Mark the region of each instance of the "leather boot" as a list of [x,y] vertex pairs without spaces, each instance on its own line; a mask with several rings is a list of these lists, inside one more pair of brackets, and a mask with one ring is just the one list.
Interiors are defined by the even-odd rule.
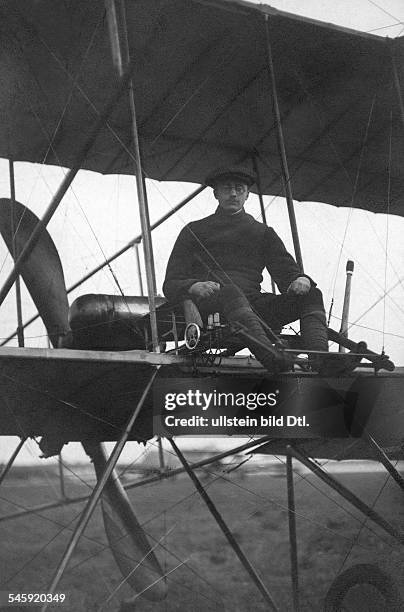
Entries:
[[302,312],[300,322],[300,327],[303,347],[307,350],[311,350],[328,352],[328,334],[325,313],[321,310],[315,310],[313,309],[306,312]]
[[[316,310],[314,306],[309,307],[307,306],[301,310],[300,326],[303,350],[328,352],[328,333],[325,314],[324,310]],[[318,372],[323,375],[325,372],[328,355],[309,355],[309,362],[311,369]]]
[[224,314],[229,323],[234,324],[237,332],[245,341],[247,347],[268,371],[272,372],[276,372],[286,368],[286,361],[271,344],[257,314],[253,311],[250,304],[247,299],[237,287],[229,285],[222,288],[220,292],[220,297]]
[[328,332],[322,294],[318,288],[312,288],[308,294],[300,298],[300,327],[303,347],[307,350],[314,351],[328,352]]

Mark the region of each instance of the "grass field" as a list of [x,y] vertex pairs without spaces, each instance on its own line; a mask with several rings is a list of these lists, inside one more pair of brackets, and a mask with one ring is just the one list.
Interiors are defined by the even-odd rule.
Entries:
[[[130,496],[138,516],[152,541],[160,539],[165,533],[164,547],[156,550],[162,566],[168,571],[186,561],[168,577],[169,593],[166,601],[155,603],[140,597],[122,609],[150,612],[203,611],[261,612],[268,609],[187,477],[183,476],[130,491]],[[322,610],[324,596],[332,581],[341,570],[359,562],[376,563],[400,583],[404,583],[404,549],[378,527],[364,518],[336,494],[311,476],[297,474],[295,478],[301,611],[314,612]],[[218,478],[201,473],[209,493],[245,552],[259,573],[281,612],[292,610],[285,472],[281,469],[267,474],[237,470]],[[66,546],[82,503],[1,523],[0,592],[44,592]],[[118,611],[123,600],[133,596],[133,591],[125,584],[118,588],[122,579],[107,544],[100,512],[98,508],[78,546],[57,591],[66,593],[66,603],[48,608],[65,612]],[[404,530],[404,508],[402,492],[383,472],[341,473],[337,478],[378,511],[397,528]],[[14,477],[10,475],[1,489],[0,510],[3,515],[31,505],[50,502],[59,494],[57,477],[49,471],[38,475],[21,470]],[[69,478],[66,484],[68,496],[84,494],[90,490],[88,484]]]

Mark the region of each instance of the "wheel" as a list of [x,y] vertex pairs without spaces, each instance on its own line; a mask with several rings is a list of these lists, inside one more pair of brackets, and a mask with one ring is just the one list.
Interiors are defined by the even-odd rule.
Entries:
[[404,603],[394,581],[376,565],[370,564],[356,564],[339,575],[332,584],[326,596],[324,612],[341,612],[347,610],[354,612],[399,612],[404,609]]

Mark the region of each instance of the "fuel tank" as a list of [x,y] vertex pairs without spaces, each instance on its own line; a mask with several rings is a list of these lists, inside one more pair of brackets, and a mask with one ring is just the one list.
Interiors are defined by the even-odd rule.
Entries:
[[[120,350],[146,349],[149,336],[149,311],[148,298],[143,296],[122,296],[102,294],[87,294],[77,298],[70,307],[69,322],[72,333],[73,347],[79,349]],[[162,310],[162,306],[167,302],[164,298],[156,297],[156,309]],[[167,317],[163,317],[160,323],[164,324]]]

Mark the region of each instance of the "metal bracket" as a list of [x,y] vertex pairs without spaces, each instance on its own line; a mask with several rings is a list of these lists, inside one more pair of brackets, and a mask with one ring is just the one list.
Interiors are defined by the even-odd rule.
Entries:
[[186,327],[184,336],[185,344],[188,350],[194,350],[198,345],[200,340],[201,334],[200,326],[192,322],[193,323],[188,323]]

